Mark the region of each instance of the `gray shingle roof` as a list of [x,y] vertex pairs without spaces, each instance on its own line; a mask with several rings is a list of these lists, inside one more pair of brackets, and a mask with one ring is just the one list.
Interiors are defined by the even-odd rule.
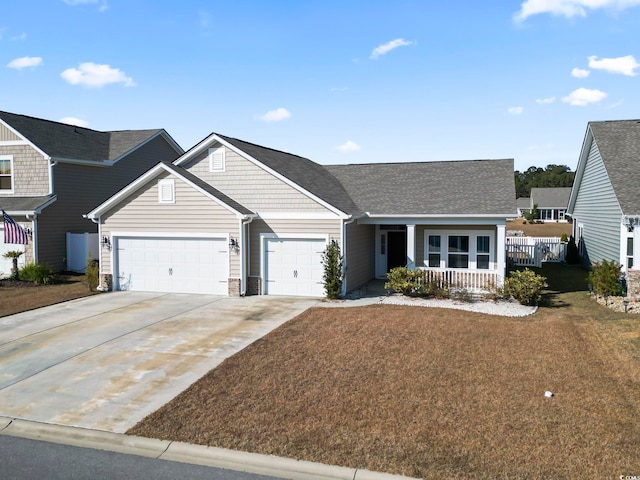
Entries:
[[438,162],[365,164],[338,165],[326,166],[327,170],[340,180],[360,210],[379,215],[515,215],[516,211],[514,169],[513,159],[499,160],[444,161]]
[[531,207],[531,198],[529,197],[520,197],[516,199],[516,202],[517,208],[522,209],[530,209]]
[[48,155],[55,158],[60,158],[95,161],[114,160],[162,130],[161,129],[116,131],[103,132],[47,120],[0,111],[0,118]]
[[539,208],[567,208],[572,188],[570,187],[551,187],[543,188],[535,187],[531,189],[531,202]]
[[616,195],[624,214],[631,215],[640,215],[640,196],[639,192],[640,178],[640,120],[622,120],[620,121],[608,121],[590,122],[589,127],[602,158]]
[[221,192],[195,175],[183,168],[175,165],[169,162],[161,162],[168,168],[177,175],[183,177],[200,188],[243,215],[251,215],[255,213]]
[[4,209],[7,213],[18,212],[32,212],[38,210],[43,205],[51,201],[55,197],[49,196],[40,196],[36,197],[0,197],[0,208]]
[[262,163],[295,183],[314,195],[343,212],[349,214],[359,213],[360,211],[343,186],[329,171],[322,166],[306,158],[253,144],[217,134],[221,138]]

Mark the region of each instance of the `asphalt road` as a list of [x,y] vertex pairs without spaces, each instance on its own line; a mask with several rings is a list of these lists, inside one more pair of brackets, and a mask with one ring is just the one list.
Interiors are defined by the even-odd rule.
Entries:
[[272,480],[277,477],[258,475],[190,464],[84,448],[8,436],[0,434],[0,477],[9,480],[38,480],[42,479],[53,480],[121,480],[130,479],[141,480],[145,479],[162,480],[188,479],[193,480],[203,479],[212,480]]

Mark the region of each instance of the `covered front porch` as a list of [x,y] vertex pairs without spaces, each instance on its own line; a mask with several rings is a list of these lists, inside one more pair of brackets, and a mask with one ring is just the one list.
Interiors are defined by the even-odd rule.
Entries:
[[[503,284],[506,271],[506,254],[505,250],[506,224],[505,219],[468,218],[462,219],[417,219],[405,220],[401,223],[394,219],[375,219],[375,279],[385,279],[388,272],[395,267],[406,266],[411,269],[419,269],[425,271],[425,281],[434,282],[453,288],[464,289],[474,292],[486,291]],[[364,219],[362,223],[370,222],[374,219]]]

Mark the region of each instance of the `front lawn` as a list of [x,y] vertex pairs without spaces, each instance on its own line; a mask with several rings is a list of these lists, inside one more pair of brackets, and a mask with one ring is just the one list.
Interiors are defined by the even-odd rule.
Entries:
[[[549,264],[543,270],[551,285],[540,311],[531,317],[506,318],[454,310],[380,305],[358,308],[312,308],[224,362],[176,398],[127,433],[428,478],[610,478],[640,474],[640,317],[615,313],[588,299],[582,269]],[[555,395],[549,399],[543,394],[548,390]]]

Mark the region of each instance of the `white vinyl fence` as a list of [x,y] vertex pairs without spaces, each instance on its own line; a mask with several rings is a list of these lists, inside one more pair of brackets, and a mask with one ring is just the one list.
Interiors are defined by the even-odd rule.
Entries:
[[93,259],[99,259],[99,242],[97,233],[73,233],[67,232],[66,236],[67,262],[67,270],[79,273],[85,273],[87,262],[89,255]]
[[565,260],[566,248],[566,243],[560,241],[560,237],[507,237],[507,257],[509,261],[518,266],[528,266],[540,268],[543,262],[562,262]]

